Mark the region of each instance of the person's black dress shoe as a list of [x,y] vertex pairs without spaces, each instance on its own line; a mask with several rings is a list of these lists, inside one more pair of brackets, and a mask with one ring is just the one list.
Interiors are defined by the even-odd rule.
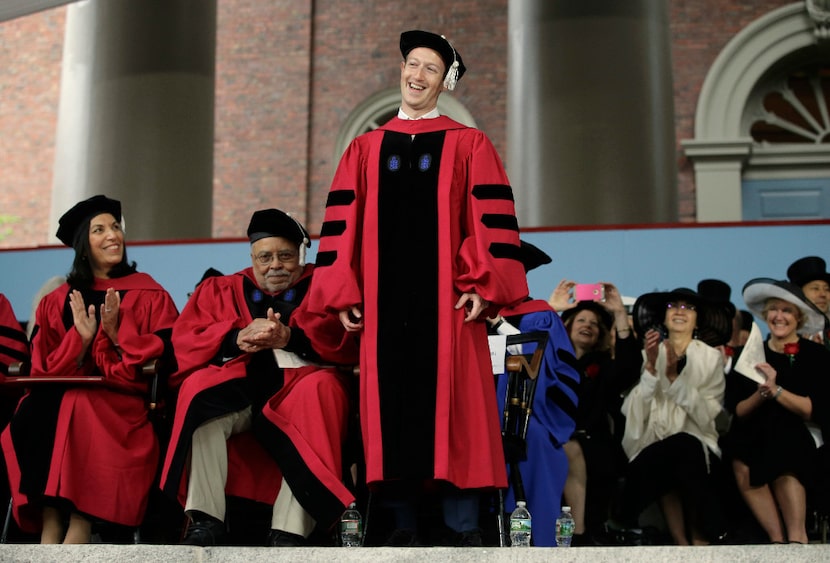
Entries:
[[223,545],[227,540],[228,535],[225,526],[224,522],[214,519],[195,520],[188,526],[187,531],[181,542],[182,545],[209,546]]
[[480,529],[476,528],[459,533],[458,541],[457,545],[460,547],[483,547],[483,542],[482,533]]
[[269,533],[267,546],[272,547],[297,547],[306,545],[306,541],[303,536],[280,530],[271,529]]
[[385,545],[392,547],[409,547],[420,546],[422,545],[418,539],[415,530],[409,529],[395,529],[388,538]]

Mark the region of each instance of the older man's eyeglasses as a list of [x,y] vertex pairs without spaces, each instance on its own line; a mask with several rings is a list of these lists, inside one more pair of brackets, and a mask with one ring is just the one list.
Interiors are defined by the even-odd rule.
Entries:
[[683,310],[696,311],[696,306],[693,304],[682,302],[668,302],[665,307],[670,310]]
[[254,256],[255,260],[261,265],[265,266],[273,263],[274,259],[283,264],[290,263],[296,260],[298,256],[297,253],[289,251],[282,251],[277,253],[261,252]]

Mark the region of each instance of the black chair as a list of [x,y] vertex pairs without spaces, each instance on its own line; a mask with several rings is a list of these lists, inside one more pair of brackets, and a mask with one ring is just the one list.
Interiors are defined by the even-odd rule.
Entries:
[[[509,471],[509,481],[517,501],[526,499],[519,464],[527,455],[527,432],[530,421],[538,377],[548,340],[548,333],[543,331],[536,331],[527,333],[506,336],[507,348],[517,345],[536,344],[534,351],[529,354],[508,355],[505,359],[505,371],[508,377],[508,382],[502,416],[502,436],[505,458]],[[498,490],[498,502],[497,527],[500,547],[508,546],[508,530],[505,521],[504,490]]]

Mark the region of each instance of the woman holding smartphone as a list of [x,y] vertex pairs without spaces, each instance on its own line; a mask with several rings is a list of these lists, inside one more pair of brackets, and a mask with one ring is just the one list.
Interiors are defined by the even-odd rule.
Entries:
[[[605,525],[611,514],[611,503],[617,482],[622,475],[626,460],[620,445],[623,420],[619,412],[622,394],[636,382],[642,362],[639,343],[632,332],[621,296],[615,285],[610,283],[590,284],[587,293],[577,292],[578,284],[573,286],[573,297],[591,297],[569,304],[570,293],[568,289],[573,282],[563,281],[552,294],[550,304],[559,310],[575,354],[581,378],[578,389],[578,404],[575,421],[577,429],[563,446],[568,458],[568,473],[563,496],[563,504],[571,506],[575,522],[575,533],[572,545],[602,544]],[[601,295],[605,301],[595,301],[592,297]]]

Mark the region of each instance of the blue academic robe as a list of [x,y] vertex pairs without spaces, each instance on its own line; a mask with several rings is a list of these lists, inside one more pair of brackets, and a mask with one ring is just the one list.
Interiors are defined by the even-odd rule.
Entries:
[[[574,431],[578,389],[580,378],[572,345],[561,319],[544,300],[531,300],[511,308],[503,309],[500,314],[523,333],[545,330],[549,337],[538,378],[527,435],[527,457],[518,463],[527,499],[527,505],[533,520],[533,544],[538,547],[555,546],[555,521],[560,512],[560,503],[568,471],[567,457],[562,447],[570,438]],[[500,414],[504,409],[507,380],[506,373],[498,377],[497,390]],[[511,485],[506,494],[505,509],[509,514],[515,507],[515,497]],[[533,352],[526,344],[523,353]]]

